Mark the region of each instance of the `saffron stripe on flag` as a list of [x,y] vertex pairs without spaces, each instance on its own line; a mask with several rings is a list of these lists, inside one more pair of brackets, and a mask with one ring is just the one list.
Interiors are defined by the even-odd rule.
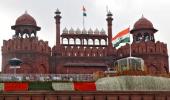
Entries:
[[87,16],[86,12],[86,8],[83,6],[82,11],[83,9],[83,16]]
[[114,37],[112,38],[112,42],[113,41],[117,38],[121,37],[129,33],[130,29],[128,28],[120,32]]
[[84,6],[83,7],[82,11],[83,10],[84,13],[86,10]]

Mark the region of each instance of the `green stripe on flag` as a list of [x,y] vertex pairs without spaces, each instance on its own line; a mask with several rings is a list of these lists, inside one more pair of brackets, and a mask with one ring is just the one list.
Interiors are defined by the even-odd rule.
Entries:
[[118,40],[114,45],[114,47],[118,47],[120,45],[118,44],[130,42],[130,37],[125,37],[123,38],[119,38]]
[[120,43],[118,41],[115,45],[114,43],[114,47],[118,47]]
[[125,43],[130,42],[130,38],[128,37],[127,37],[123,39],[122,38],[121,43]]
[[88,15],[84,12],[83,11],[83,16],[87,16]]

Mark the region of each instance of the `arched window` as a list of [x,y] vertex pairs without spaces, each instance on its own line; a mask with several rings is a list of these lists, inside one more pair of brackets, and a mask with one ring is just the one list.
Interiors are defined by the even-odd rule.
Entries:
[[68,39],[67,38],[63,38],[63,44],[68,44]]
[[72,38],[69,39],[69,44],[74,44],[74,39]]
[[93,45],[93,40],[91,39],[89,39],[88,42],[89,45]]
[[154,41],[154,36],[153,33],[150,37],[150,40],[154,42],[155,40]]
[[81,43],[79,38],[75,38],[77,39],[75,40],[77,45],[80,45]]
[[101,39],[101,45],[106,45],[106,41],[103,39]]
[[27,38],[29,35],[30,34],[28,29],[24,29],[23,34],[24,38]]
[[99,40],[97,39],[95,39],[94,43],[95,41],[95,45],[99,45]]
[[141,33],[138,33],[136,39],[136,41],[142,41],[142,37]]
[[144,33],[144,39],[145,41],[149,41],[150,40],[149,33],[145,32],[147,33]]

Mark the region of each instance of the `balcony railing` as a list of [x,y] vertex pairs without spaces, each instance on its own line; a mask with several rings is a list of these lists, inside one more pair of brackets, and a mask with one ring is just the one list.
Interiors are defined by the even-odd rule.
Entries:
[[95,80],[93,74],[0,74],[0,80],[1,82],[6,81],[93,81]]

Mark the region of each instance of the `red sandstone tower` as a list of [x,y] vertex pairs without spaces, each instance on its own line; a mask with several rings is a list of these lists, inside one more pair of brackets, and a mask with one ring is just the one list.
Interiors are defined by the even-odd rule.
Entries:
[[36,35],[38,30],[39,32],[40,28],[40,27],[37,26],[35,19],[26,12],[23,15],[17,18],[15,25],[11,27],[15,32],[14,36],[10,39],[6,41],[6,40],[3,41],[2,52],[2,72],[5,73],[13,73],[13,70],[9,68],[9,64],[8,63],[9,59],[16,57],[17,58],[21,59],[23,63],[22,64],[20,69],[17,69],[17,73],[25,73],[23,74],[30,73],[48,73],[49,71],[49,62],[48,62],[50,55],[50,48],[47,41],[38,40],[38,38]]
[[[147,69],[150,74],[159,74],[168,73],[169,71],[168,57],[167,50],[167,44],[165,44],[159,41],[155,42],[154,34],[158,31],[154,28],[152,23],[149,20],[142,16],[142,18],[141,18],[135,23],[133,29],[129,32],[132,34],[133,38],[133,43],[131,44],[132,52],[132,56],[139,57],[143,58],[145,63],[145,65]],[[118,56],[119,58],[126,57],[129,55],[129,46],[128,44],[118,49]]]
[[60,47],[61,49],[60,42],[60,23],[61,15],[60,17],[61,12],[57,9],[55,13],[57,15],[54,17],[56,21],[56,46],[53,48],[56,50],[53,51],[54,55],[61,55]]
[[112,47],[113,49],[112,42],[112,22],[113,18],[112,17],[112,13],[109,11],[107,15],[107,19],[106,19],[108,27],[107,31],[108,29],[108,56],[112,54]]

